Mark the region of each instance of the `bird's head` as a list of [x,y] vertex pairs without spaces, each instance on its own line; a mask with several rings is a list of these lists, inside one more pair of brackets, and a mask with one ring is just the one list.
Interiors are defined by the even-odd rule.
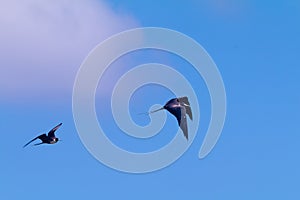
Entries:
[[58,142],[59,140],[59,138],[55,138],[55,141]]

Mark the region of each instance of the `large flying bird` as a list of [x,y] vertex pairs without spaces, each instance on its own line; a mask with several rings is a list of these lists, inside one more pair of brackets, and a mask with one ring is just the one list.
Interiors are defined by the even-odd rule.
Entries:
[[44,134],[46,133],[40,135],[33,139],[23,146],[23,148],[30,144],[32,142],[36,140],[37,139],[39,139],[43,142],[39,143],[33,145],[49,144],[54,144],[58,142],[59,140],[60,139],[55,136],[55,131],[63,124],[61,123],[60,123],[48,132],[48,135]]
[[165,109],[175,116],[178,122],[178,124],[183,132],[183,133],[187,140],[188,140],[188,132],[186,114],[187,114],[192,121],[193,119],[192,113],[191,109],[190,104],[187,97],[181,97],[177,98],[170,99],[162,108],[149,112],[152,113]]

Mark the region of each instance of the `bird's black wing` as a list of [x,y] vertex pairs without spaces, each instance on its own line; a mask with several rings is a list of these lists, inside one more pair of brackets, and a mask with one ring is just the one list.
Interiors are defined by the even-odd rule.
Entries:
[[48,132],[48,137],[55,137],[55,134],[54,134],[57,129],[63,124],[61,123],[59,124]]
[[177,99],[179,100],[179,101],[181,105],[182,105],[186,108],[186,112],[191,120],[193,120],[192,110],[191,109],[189,101],[187,97],[181,97]]
[[30,141],[23,146],[23,148],[30,144],[32,142],[36,140],[37,139],[41,139],[43,143],[46,139],[47,141],[47,135],[45,134],[41,134],[43,135],[40,135]]
[[188,98],[186,96],[184,97],[180,97],[178,98],[179,102],[181,102],[182,104],[182,102],[188,105],[190,105]]
[[185,137],[186,137],[187,141],[188,139],[188,130],[187,126],[186,111],[186,107],[181,106],[180,109],[181,107],[181,118],[180,123],[179,125],[183,132]]
[[188,138],[188,132],[187,123],[186,114],[186,110],[184,106],[179,106],[181,107],[175,107],[167,109],[169,112],[175,116],[178,122],[178,124],[183,132],[183,133],[187,140]]

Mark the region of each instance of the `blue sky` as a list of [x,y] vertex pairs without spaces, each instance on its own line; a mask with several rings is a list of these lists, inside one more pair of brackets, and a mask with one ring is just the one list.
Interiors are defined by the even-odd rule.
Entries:
[[[2,161],[0,167],[0,191],[1,199],[51,199],[56,198],[87,199],[167,199],[296,199],[300,197],[298,188],[300,177],[299,140],[300,98],[299,69],[300,35],[299,19],[300,15],[300,3],[295,1],[249,1],[225,0],[177,2],[165,1],[159,4],[152,1],[80,1],[76,3],[69,1],[46,1],[37,4],[33,1],[22,1],[15,0],[3,4],[0,9],[1,40],[0,79],[0,100],[1,134],[0,157]],[[181,70],[189,67],[184,61],[165,52],[153,51],[137,52],[129,58],[120,59],[116,65],[125,65],[118,73],[128,70],[132,65],[156,61],[173,66],[180,71],[197,86],[198,94],[201,98],[201,127],[192,145],[182,157],[167,168],[149,174],[131,174],[119,172],[105,166],[95,159],[85,148],[79,138],[72,116],[72,86],[81,63],[94,46],[114,33],[131,28],[144,26],[157,26],[177,30],[193,38],[204,47],[216,63],[223,78],[227,95],[227,113],[226,122],[220,139],[211,153],[203,160],[198,160],[198,152],[203,140],[210,116],[210,108],[209,95],[201,78],[195,80],[190,71]],[[97,115],[103,122],[105,128],[116,134],[109,136],[114,142],[130,150],[143,151],[162,145],[174,137],[176,130],[173,124],[177,122],[170,116],[162,133],[152,143],[133,141],[116,135],[121,133],[112,121],[109,114],[105,116],[109,102],[102,95],[109,87],[102,88],[100,84],[96,99]],[[134,97],[138,103],[129,105],[132,113],[148,109],[152,104],[163,103],[173,95],[161,87],[151,85],[144,88],[146,92],[138,91]],[[27,141],[39,134],[47,131],[60,122],[64,124],[57,132],[57,136],[64,140],[56,145],[21,148]],[[142,125],[148,122],[148,118],[139,118],[133,114],[133,120]],[[108,80],[117,78],[108,71],[105,78]],[[142,103],[143,97],[154,97]]]

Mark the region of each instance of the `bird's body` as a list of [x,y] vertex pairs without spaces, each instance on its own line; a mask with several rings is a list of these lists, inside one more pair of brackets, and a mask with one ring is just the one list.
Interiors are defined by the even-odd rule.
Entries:
[[188,140],[188,132],[186,115],[187,113],[189,117],[192,121],[193,118],[191,109],[190,104],[187,97],[182,97],[178,98],[174,98],[170,100],[161,108],[157,110],[155,110],[149,113],[153,113],[163,109],[169,110],[168,111],[175,116],[178,122],[178,124],[183,132],[187,140]]
[[48,132],[48,134],[44,134],[46,133],[40,135],[33,139],[23,146],[23,148],[30,144],[32,142],[36,140],[37,139],[39,139],[43,142],[39,143],[33,145],[48,144],[54,144],[58,142],[59,140],[60,139],[55,136],[55,131],[63,124],[61,123],[59,124]]

